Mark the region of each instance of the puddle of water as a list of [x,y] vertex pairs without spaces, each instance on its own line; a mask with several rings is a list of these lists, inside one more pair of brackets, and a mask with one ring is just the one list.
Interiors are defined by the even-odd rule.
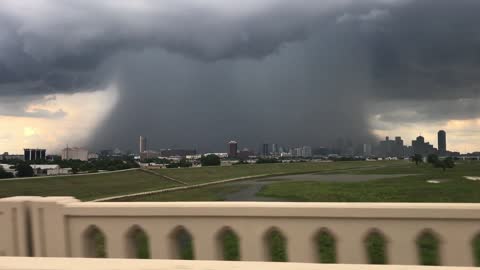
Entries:
[[302,182],[306,181],[311,182],[349,183],[370,181],[374,180],[396,178],[406,176],[412,176],[408,174],[380,175],[369,175],[331,174],[325,175],[315,174],[286,175],[284,176],[277,176],[266,178],[245,181],[227,184],[229,185],[242,186],[243,188],[239,191],[228,194],[224,197],[225,201],[285,201],[278,198],[261,197],[256,195],[265,185],[281,182]]
[[480,177],[476,176],[464,176],[464,178],[466,178],[468,180],[476,181],[480,181]]
[[427,180],[426,182],[432,184],[437,184],[444,183],[450,181],[450,179],[429,179],[431,180]]

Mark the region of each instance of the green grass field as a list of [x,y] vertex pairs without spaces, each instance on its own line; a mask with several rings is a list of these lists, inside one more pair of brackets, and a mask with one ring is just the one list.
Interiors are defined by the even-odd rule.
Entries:
[[82,200],[90,200],[98,198],[125,194],[130,193],[161,189],[176,186],[173,182],[167,180],[162,177],[137,170],[131,171],[113,173],[78,176],[71,176],[48,178],[31,179],[7,181],[0,181],[0,197],[21,196],[72,196]]
[[255,175],[274,174],[293,174],[317,172],[323,172],[325,173],[346,170],[365,169],[369,168],[373,169],[385,166],[397,166],[405,162],[393,161],[395,162],[322,162],[288,163],[265,164],[240,165],[221,167],[182,168],[176,169],[165,169],[155,170],[159,173],[185,182],[189,184],[196,184],[232,178]]
[[[301,164],[308,166],[304,173],[313,168],[320,174],[332,175],[341,173],[354,175],[361,174],[382,174],[386,175],[405,174],[411,174],[411,176],[400,176],[396,178],[353,183],[344,183],[304,181],[284,181],[266,185],[257,195],[285,201],[318,202],[448,202],[480,202],[480,182],[466,180],[463,176],[480,176],[480,162],[458,162],[456,167],[445,172],[428,164],[421,164],[417,166],[413,163],[405,161],[398,162],[363,162],[345,163],[341,162],[322,164]],[[238,191],[242,187],[219,185],[197,189],[180,191],[163,194],[156,194],[128,199],[124,201],[223,201],[226,194]],[[204,172],[214,173],[215,169],[225,170],[234,169],[230,174],[243,172],[238,170],[243,166],[220,168],[206,168]],[[427,180],[441,180],[439,184],[428,183]],[[320,171],[317,166],[324,166]],[[292,175],[291,180],[295,180],[295,175]],[[288,168],[293,171],[299,168]],[[294,166],[299,164],[285,164]],[[280,163],[275,165],[281,168]],[[257,171],[265,170],[262,168]]]
[[125,202],[132,201],[144,201],[157,202],[180,201],[224,201],[224,196],[229,193],[237,191],[241,188],[238,187],[226,186],[220,185],[212,186],[201,188],[187,190],[175,191],[166,193],[162,193],[147,195],[138,197],[122,198],[124,199],[112,200],[113,201],[121,201]]
[[[215,181],[219,180],[246,176],[267,174],[271,175],[284,174],[323,173],[342,173],[356,170],[371,169],[378,169],[387,166],[401,166],[406,162],[338,162],[320,163],[299,163],[242,165],[223,167],[186,168],[180,169],[166,169],[156,170],[157,173],[171,177],[191,184],[195,184]],[[217,186],[211,186],[198,189],[186,190],[172,192],[159,194],[155,194],[137,197],[121,199],[118,201],[223,201],[226,194],[238,191],[240,187],[219,185]]]
[[[155,190],[181,185],[157,175],[138,170],[134,171],[76,176],[71,176],[5,181],[0,181],[0,197],[21,196],[73,196],[81,200],[90,200],[112,196]],[[246,165],[223,167],[213,167],[155,170],[156,173],[184,181],[190,185],[244,176],[267,174],[286,174],[316,172],[325,172],[344,169],[348,170],[363,167],[372,168],[384,165],[356,162],[344,162],[339,164],[329,163],[310,163],[276,164]],[[202,198],[208,200],[216,196],[216,201],[221,199],[216,195],[219,190],[215,189],[206,196],[200,191],[192,191],[197,194],[190,198]],[[165,196],[169,200],[176,200],[174,196],[185,197],[180,193],[176,193],[173,196],[169,194]],[[162,196],[157,200],[168,200]]]
[[[266,185],[258,195],[289,201],[308,201],[377,202],[480,202],[480,182],[466,180],[463,176],[480,176],[480,162],[458,162],[457,167],[444,172],[427,164],[416,165],[407,161],[381,161],[379,162],[342,162],[241,165],[225,167],[213,167],[154,170],[158,174],[168,176],[185,182],[190,185],[251,175],[292,175],[290,180],[295,180],[295,174],[312,173],[327,175],[334,174],[411,174],[411,176],[399,176],[398,178],[354,183],[331,183],[307,181],[284,181]],[[138,170],[118,173],[33,179],[13,181],[0,181],[0,197],[19,196],[73,196],[81,200],[90,200],[112,196],[162,189],[181,185],[161,176]],[[223,185],[217,185],[202,188],[124,199],[130,201],[222,201],[226,194],[238,191],[242,187]],[[426,180],[443,180],[441,184],[429,184]]]
[[[353,170],[341,172],[351,174],[416,174],[414,175],[390,179],[353,183],[325,183],[304,181],[296,182],[275,183],[265,186],[258,195],[269,197],[279,198],[290,201],[315,202],[480,202],[480,182],[465,179],[464,176],[480,176],[480,162],[459,162],[456,168],[447,170],[446,172],[427,164],[416,165],[412,163],[406,163],[402,166],[385,167],[375,169]],[[428,183],[427,180],[441,180],[439,184]],[[296,180],[294,175],[291,180]]]

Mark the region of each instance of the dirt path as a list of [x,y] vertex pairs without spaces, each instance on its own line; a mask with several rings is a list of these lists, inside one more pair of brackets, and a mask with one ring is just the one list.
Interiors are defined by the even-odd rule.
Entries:
[[91,201],[96,202],[103,202],[121,199],[136,197],[155,194],[183,190],[198,188],[214,185],[223,184],[238,181],[269,176],[270,175],[265,174],[261,175],[257,175],[242,177],[228,179],[199,184],[195,185],[191,185],[164,189],[144,192],[128,194],[97,199]]
[[158,176],[159,176],[168,180],[175,182],[175,183],[183,185],[188,186],[189,184],[180,180],[176,179],[173,178],[165,175],[163,175],[155,171],[147,169],[141,169],[141,171]]

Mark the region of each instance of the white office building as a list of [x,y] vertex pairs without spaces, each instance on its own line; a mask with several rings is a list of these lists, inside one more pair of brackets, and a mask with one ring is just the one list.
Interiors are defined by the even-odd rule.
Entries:
[[68,147],[62,150],[62,152],[61,157],[62,155],[62,160],[75,160],[88,161],[89,157],[89,153],[87,149],[74,147],[72,148],[68,148]]

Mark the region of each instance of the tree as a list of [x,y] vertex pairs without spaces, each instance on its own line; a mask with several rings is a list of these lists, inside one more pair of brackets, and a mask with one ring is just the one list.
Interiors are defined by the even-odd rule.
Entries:
[[449,157],[443,160],[438,160],[432,165],[437,168],[442,168],[444,172],[447,168],[454,168],[455,166],[455,164],[453,158]]
[[202,156],[200,160],[202,166],[219,166],[221,163],[220,157],[216,155],[210,154],[212,155]]
[[437,164],[435,163],[439,162],[439,158],[438,155],[434,154],[431,154],[427,156],[427,162],[430,164]]
[[438,160],[433,164],[435,168],[442,168],[443,170],[444,171],[445,171],[447,167],[446,168],[446,164],[444,160]]
[[10,172],[5,171],[5,170],[1,165],[0,168],[0,179],[13,178],[14,176],[14,174]]
[[16,167],[17,176],[20,177],[32,177],[34,176],[34,172],[32,167],[26,163],[18,163]]
[[446,165],[447,168],[453,168],[455,167],[455,163],[453,158],[451,157],[449,157],[444,160],[444,161]]
[[182,158],[179,162],[179,167],[185,168],[192,167],[192,163],[187,160],[186,158]]
[[258,164],[276,163],[277,163],[281,162],[277,159],[275,158],[260,158],[255,162]]
[[415,163],[418,167],[418,164],[423,162],[423,156],[419,154],[415,154],[412,158],[412,162],[416,162]]

